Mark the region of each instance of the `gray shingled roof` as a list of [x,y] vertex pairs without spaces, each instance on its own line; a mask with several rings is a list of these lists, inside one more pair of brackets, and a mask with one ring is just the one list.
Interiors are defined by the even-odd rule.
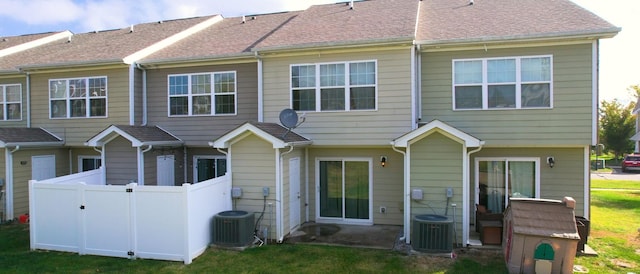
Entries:
[[212,18],[213,16],[200,17],[165,21],[133,25],[133,32],[130,32],[130,27],[104,31],[75,34],[68,40],[64,39],[22,52],[10,55],[0,59],[0,70],[9,70],[17,68],[42,67],[54,67],[62,65],[80,65],[85,64],[94,65],[116,63],[123,64],[123,58],[204,21]]
[[416,41],[420,43],[439,43],[469,41],[482,41],[553,37],[572,35],[584,35],[593,34],[597,36],[605,34],[612,35],[620,31],[619,29],[590,12],[567,0],[476,0],[473,5],[469,5],[469,0],[426,0],[422,2]]
[[526,235],[573,239],[580,239],[577,229],[575,221],[574,209],[566,206],[562,201],[535,199],[526,199],[511,199],[509,208],[512,218],[513,232]]
[[310,140],[280,125],[275,123],[253,122],[248,122],[266,133],[273,136],[282,141],[286,143],[309,142]]
[[181,140],[164,130],[156,126],[142,126],[120,125],[113,125],[117,128],[128,134],[132,137],[143,143],[152,142],[171,142],[175,141],[177,142],[181,142]]
[[56,34],[56,32],[47,32],[49,33],[29,34],[17,36],[0,36],[0,50],[6,49],[26,43],[30,42]]
[[267,37],[296,16],[300,12],[287,12],[285,13],[280,13],[250,16],[246,16],[244,24],[242,17],[225,18],[224,20],[206,29],[180,41],[143,59],[139,63],[143,64],[191,60],[201,60],[209,58],[246,55],[253,56],[251,51],[252,47]]
[[352,10],[347,3],[341,3],[312,6],[302,12],[263,41],[257,45],[256,50],[263,50],[285,48],[293,48],[374,43],[379,43],[395,41],[413,41],[414,37],[417,11],[419,0],[378,0],[374,1],[356,1]]
[[41,128],[0,128],[0,145],[1,147],[18,145],[23,146],[50,146],[61,145],[64,143],[63,140],[45,130]]

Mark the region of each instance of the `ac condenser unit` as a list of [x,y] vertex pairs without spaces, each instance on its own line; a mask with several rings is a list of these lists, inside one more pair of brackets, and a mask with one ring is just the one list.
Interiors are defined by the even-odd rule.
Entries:
[[248,245],[253,240],[254,228],[254,214],[243,211],[224,211],[215,215],[212,226],[212,242],[216,245],[232,247],[239,247]]
[[430,214],[425,214],[423,215],[418,215],[413,218],[411,244],[413,249],[418,251],[430,253],[449,253],[453,251],[453,222],[452,218],[446,216]]

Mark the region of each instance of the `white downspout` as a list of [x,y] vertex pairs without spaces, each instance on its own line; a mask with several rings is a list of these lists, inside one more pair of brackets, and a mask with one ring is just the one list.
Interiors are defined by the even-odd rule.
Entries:
[[[188,167],[187,163],[188,159],[187,154],[187,149],[186,145],[183,145],[183,183],[185,183],[189,181],[187,177],[188,177]],[[198,183],[194,180],[193,180],[193,184]],[[195,176],[193,176],[194,178],[195,180]],[[193,164],[195,164],[194,162]]]
[[405,243],[410,244],[410,218],[411,212],[410,214],[411,206],[410,208],[409,190],[410,186],[409,185],[410,179],[408,162],[407,153],[398,149],[392,141],[391,145],[393,150],[403,155],[404,166],[403,169],[404,174],[403,179],[404,177],[403,186],[404,184],[403,194],[404,192],[403,198],[404,212],[403,231],[403,235],[399,240],[405,240]]
[[294,148],[291,144],[288,151],[280,153],[280,148],[276,149],[276,153],[277,157],[276,162],[276,208],[277,239],[277,243],[282,243],[284,239],[284,232],[283,207],[282,203],[283,199],[283,182],[284,180],[282,171],[284,170],[283,163],[283,156],[292,152]]
[[264,122],[263,103],[263,97],[264,93],[263,86],[263,62],[259,55],[259,54],[256,50],[255,55],[255,56],[258,62],[257,65],[258,83],[257,81],[258,88],[257,93],[258,91],[258,99],[257,97],[258,103],[258,122]]
[[5,172],[6,176],[5,185],[5,220],[13,220],[14,218],[13,196],[14,192],[13,183],[13,159],[12,154],[20,149],[20,146],[16,146],[13,150],[9,150],[9,148],[5,148],[5,166],[6,170]]
[[[471,154],[478,152],[481,150],[485,142],[481,140],[480,145],[477,149],[470,151],[466,153],[466,159],[464,159],[463,164],[463,204],[462,208],[463,212],[462,217],[462,243],[469,244],[468,240],[469,232],[469,206],[467,203],[470,199],[470,178],[469,165]],[[465,157],[464,153],[462,157]],[[464,148],[466,151],[466,146]]]
[[142,71],[142,121],[141,126],[146,126],[147,124],[147,115],[148,117],[147,110],[147,70],[138,64],[136,64],[136,67]]
[[422,60],[422,56],[420,53],[421,49],[421,45],[417,45],[416,51],[417,57],[417,66],[416,64],[417,72],[416,80],[417,98],[417,103],[418,123],[421,122],[422,118],[422,85],[421,87],[422,79],[422,66],[421,68]]
[[134,63],[129,66],[129,125],[134,125],[135,123],[135,70],[135,63]]
[[138,153],[138,170],[137,174],[138,176],[137,180],[138,180],[137,184],[141,186],[144,185],[144,153],[145,153],[149,151],[154,147],[150,144],[146,149],[142,150],[141,147],[137,147]]
[[103,169],[102,176],[102,183],[103,185],[107,185],[106,176],[106,164],[104,152],[104,144],[101,148],[101,149],[96,148],[98,147],[93,147],[93,150],[99,153],[100,153],[101,161],[101,168]]
[[411,99],[410,97],[411,105],[411,129],[413,130],[417,128],[418,121],[418,117],[417,110],[418,109],[417,105],[418,99],[417,101],[416,76],[416,70],[417,72],[416,63],[416,46],[412,46],[410,55],[411,60],[411,64],[410,68],[411,72]]
[[305,222],[309,222],[309,188],[309,182],[310,184],[309,175],[309,151],[308,147],[305,147],[305,213],[306,217],[305,218]]
[[30,93],[31,89],[30,84],[30,74],[28,71],[26,74],[26,103],[27,107],[26,108],[26,115],[27,115],[26,119],[27,119],[26,123],[26,127],[29,128],[31,127],[31,102],[30,97],[31,99]]

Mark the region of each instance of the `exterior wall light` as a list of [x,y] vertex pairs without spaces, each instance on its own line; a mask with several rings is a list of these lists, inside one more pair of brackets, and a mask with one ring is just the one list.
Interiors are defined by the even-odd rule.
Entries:
[[550,168],[553,168],[555,164],[555,160],[554,157],[550,156],[552,157],[547,157],[547,163]]
[[381,156],[380,161],[381,166],[384,167],[385,167],[387,159],[387,157],[385,156]]

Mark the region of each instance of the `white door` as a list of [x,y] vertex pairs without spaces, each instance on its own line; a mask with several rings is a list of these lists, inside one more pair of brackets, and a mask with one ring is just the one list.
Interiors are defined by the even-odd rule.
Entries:
[[174,172],[175,166],[175,159],[174,155],[162,155],[157,157],[157,185],[162,186],[175,186],[175,176]]
[[301,205],[300,196],[300,158],[293,158],[289,160],[289,174],[290,196],[290,208],[289,206],[290,214],[290,228],[292,229],[296,227],[300,224],[300,209]]
[[37,156],[32,156],[31,163],[32,161],[32,177],[31,175],[32,180],[43,180],[52,178],[56,177],[55,168],[55,155],[41,155]]

